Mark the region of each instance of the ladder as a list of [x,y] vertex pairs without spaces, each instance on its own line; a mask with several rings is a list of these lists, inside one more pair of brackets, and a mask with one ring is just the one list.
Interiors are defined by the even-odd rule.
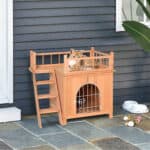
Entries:
[[[39,71],[41,72],[36,71],[32,72],[33,81],[34,91],[35,101],[36,109],[38,124],[39,128],[42,128],[42,118],[41,120],[42,115],[52,113],[58,113],[59,121],[59,123],[63,125],[63,120],[62,116],[60,100],[59,96],[57,83],[55,69],[48,69],[50,70]],[[38,94],[38,86],[40,86],[41,85],[49,85],[49,93],[47,94]],[[40,101],[44,100],[45,99],[49,99],[50,103],[49,108],[40,108]],[[39,74],[47,74],[49,75],[49,79],[47,80],[37,80],[36,75]]]

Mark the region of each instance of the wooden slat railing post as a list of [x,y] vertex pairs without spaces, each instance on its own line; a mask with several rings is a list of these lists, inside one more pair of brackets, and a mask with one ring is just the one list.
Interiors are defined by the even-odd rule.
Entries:
[[68,71],[68,64],[67,55],[64,55],[64,72],[67,73]]
[[109,68],[112,69],[113,69],[114,65],[114,52],[110,52],[109,64]]
[[95,49],[94,47],[91,47],[90,52],[90,57],[94,57]]
[[95,54],[95,48],[93,47],[91,47],[90,52],[90,57],[92,57],[92,61],[91,59],[92,63],[91,64],[92,66],[93,69],[95,65],[95,60],[93,59]]
[[35,72],[36,68],[36,53],[32,50],[30,50],[30,69],[33,69]]

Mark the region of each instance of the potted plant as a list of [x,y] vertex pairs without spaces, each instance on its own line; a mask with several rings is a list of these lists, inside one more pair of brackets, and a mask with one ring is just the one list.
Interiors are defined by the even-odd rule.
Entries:
[[[128,31],[129,35],[135,39],[139,45],[141,45],[145,51],[149,51],[150,53],[150,28],[142,23],[141,23],[137,21],[124,21],[123,24],[123,26],[127,33]],[[142,0],[136,0],[137,2],[141,7],[148,18],[149,20],[150,18],[150,10],[146,7],[144,5],[141,1]],[[150,0],[147,0],[147,4],[150,5]]]

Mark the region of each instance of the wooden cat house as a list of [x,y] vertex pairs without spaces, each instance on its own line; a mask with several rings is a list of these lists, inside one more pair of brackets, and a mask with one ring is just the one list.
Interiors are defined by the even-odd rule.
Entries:
[[[31,51],[30,56],[30,70],[33,74],[36,73],[43,73],[41,72],[49,73],[51,69],[54,71],[53,77],[50,78],[56,78],[56,88],[51,88],[50,92],[44,98],[48,97],[50,101],[55,98],[50,98],[50,94],[57,95],[58,98],[56,103],[52,102],[53,106],[52,105],[48,108],[47,108],[43,114],[47,113],[51,113],[50,108],[56,108],[56,110],[59,114],[59,119],[61,124],[64,125],[66,124],[68,119],[92,116],[106,114],[111,118],[113,114],[113,78],[114,60],[114,56],[113,52],[107,53],[103,53],[92,48],[89,50],[79,50],[81,51],[74,50],[63,52],[38,53]],[[34,88],[35,98],[38,102],[38,95],[36,90],[38,89]],[[38,113],[38,111],[41,109],[38,107],[39,103],[36,104],[37,108],[38,106],[37,112],[39,118],[42,113]],[[36,88],[36,80],[34,77],[34,85]],[[50,61],[47,63],[46,58]],[[47,83],[51,86],[50,81]],[[38,62],[37,60],[41,60]]]

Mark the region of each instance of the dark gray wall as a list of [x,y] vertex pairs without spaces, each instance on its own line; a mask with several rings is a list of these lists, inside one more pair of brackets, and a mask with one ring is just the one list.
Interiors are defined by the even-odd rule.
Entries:
[[112,50],[115,52],[115,67],[116,71],[114,81],[114,100],[115,104],[119,104],[126,99],[135,99],[139,101],[149,101],[150,97],[149,90],[150,92],[150,54],[144,53],[142,49],[138,46],[135,43],[125,32],[115,33],[115,0],[14,0],[14,78],[14,88],[15,104],[22,109],[23,114],[32,114],[34,111],[34,99],[31,76],[28,70],[29,64],[29,50],[33,49],[37,51],[42,51],[69,50],[70,48],[83,49],[87,49],[94,45],[98,49],[106,52]]

